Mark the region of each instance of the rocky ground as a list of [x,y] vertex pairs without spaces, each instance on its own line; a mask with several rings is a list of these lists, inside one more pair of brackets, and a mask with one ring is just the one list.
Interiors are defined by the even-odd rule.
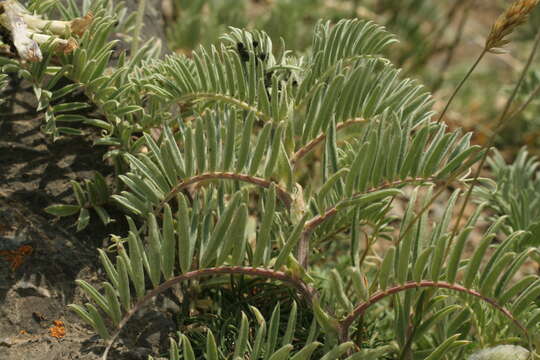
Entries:
[[[32,94],[20,84],[14,83],[3,96],[7,101],[1,113],[0,124],[0,226],[0,252],[0,313],[0,359],[92,359],[97,358],[93,351],[96,339],[66,307],[67,303],[84,301],[73,283],[76,278],[97,279],[96,240],[103,235],[105,229],[96,229],[96,224],[83,234],[78,234],[66,223],[61,223],[44,213],[43,209],[50,204],[70,201],[69,180],[87,176],[92,167],[100,164],[99,153],[91,150],[91,141],[78,138],[61,139],[54,143],[39,130],[42,123],[39,115],[35,113]],[[65,326],[65,336],[58,338],[52,337],[49,329],[54,326],[53,321],[62,321]],[[26,246],[27,254],[21,254],[21,246]]]
[[[42,115],[35,112],[35,101],[31,86],[13,80],[7,90],[0,95],[5,102],[0,107],[0,360],[32,360],[99,359],[104,347],[98,336],[65,306],[71,303],[83,304],[87,300],[75,283],[75,279],[83,279],[95,285],[104,280],[96,250],[111,233],[120,233],[122,224],[114,224],[106,228],[95,218],[83,232],[76,232],[73,226],[74,218],[58,219],[46,214],[43,209],[54,203],[74,203],[69,181],[90,178],[94,169],[108,175],[111,170],[101,159],[105,149],[94,148],[91,143],[96,136],[91,128],[83,128],[88,136],[60,138],[54,142],[40,130],[43,125]],[[148,354],[159,355],[160,345],[164,345],[174,326],[171,317],[151,309],[143,313],[128,326],[109,359],[146,359]],[[159,0],[151,0],[145,19],[145,35],[164,39]],[[136,1],[127,1],[130,10],[136,8]]]
[[[95,251],[111,233],[121,234],[123,224],[113,224],[105,228],[96,217],[84,231],[76,232],[73,226],[74,218],[57,219],[45,213],[43,209],[54,203],[74,203],[69,181],[90,178],[94,169],[106,175],[112,170],[101,161],[104,150],[92,146],[93,129],[85,128],[89,136],[60,138],[55,142],[41,131],[42,117],[35,113],[31,89],[13,82],[3,97],[7,100],[0,112],[0,360],[98,359],[103,350],[103,344],[90,328],[65,306],[71,303],[81,304],[87,301],[75,283],[75,279],[83,279],[93,284],[105,280]],[[168,335],[175,329],[170,313],[151,309],[144,312],[129,326],[110,359],[146,359],[149,353],[159,354],[159,348],[166,344]],[[61,327],[66,334],[58,334]],[[114,217],[121,219],[120,212]]]

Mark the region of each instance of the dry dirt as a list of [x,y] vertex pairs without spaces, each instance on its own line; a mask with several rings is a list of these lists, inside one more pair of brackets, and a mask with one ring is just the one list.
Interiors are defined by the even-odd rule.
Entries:
[[[106,229],[95,216],[87,229],[77,234],[73,226],[74,217],[58,219],[45,213],[43,208],[54,203],[74,203],[69,181],[90,178],[94,169],[106,175],[112,170],[101,161],[104,149],[92,147],[93,129],[83,128],[89,136],[60,138],[55,142],[41,131],[42,118],[34,112],[33,96],[30,88],[12,82],[10,89],[2,96],[8,100],[0,110],[0,255],[0,345],[0,360],[33,360],[98,359],[103,349],[103,344],[90,328],[65,306],[71,303],[81,304],[87,301],[75,283],[75,279],[83,279],[93,284],[103,281],[96,250],[109,233],[121,234],[122,224],[112,224]],[[124,338],[120,340],[110,359],[146,359],[150,351],[156,356],[175,326],[170,316],[158,311],[148,310],[126,328]],[[58,338],[52,336],[51,329],[56,321],[62,321],[65,327],[65,336]],[[32,252],[23,255],[22,248]],[[114,217],[121,220],[120,213]]]
[[[123,224],[113,224],[105,228],[95,215],[86,230],[77,233],[73,225],[75,217],[58,219],[45,213],[43,208],[56,203],[74,203],[69,181],[91,178],[95,169],[107,176],[112,170],[102,162],[102,155],[106,149],[91,146],[97,135],[92,128],[82,128],[88,136],[59,138],[55,143],[41,131],[43,117],[35,112],[35,99],[30,85],[12,82],[7,91],[0,94],[7,102],[0,106],[0,360],[31,360],[99,359],[104,345],[91,329],[65,306],[71,303],[83,304],[87,300],[75,283],[75,279],[83,279],[95,285],[105,280],[97,256],[97,250],[110,233],[121,234]],[[175,327],[170,314],[152,309],[141,312],[127,327],[109,359],[146,359],[149,353],[158,356],[163,349],[169,335]],[[163,20],[160,11],[160,0],[149,0],[145,20],[145,37],[153,36],[164,41]],[[50,329],[54,327],[55,321],[63,321],[65,334],[62,338],[53,337]],[[129,10],[137,9],[137,1],[126,0]],[[21,248],[32,252],[22,256]],[[121,214],[117,212],[114,217],[121,220]]]

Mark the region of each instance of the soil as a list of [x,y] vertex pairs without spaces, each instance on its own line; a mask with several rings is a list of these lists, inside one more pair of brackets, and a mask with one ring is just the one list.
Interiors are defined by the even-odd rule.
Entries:
[[[42,120],[35,110],[31,89],[26,89],[19,84],[13,83],[4,94],[5,103],[0,114],[0,219],[0,250],[16,252],[24,245],[31,247],[31,253],[21,257],[19,267],[6,256],[0,257],[0,359],[98,359],[92,348],[96,340],[76,316],[67,310],[66,305],[73,302],[80,304],[83,300],[73,281],[78,278],[91,279],[96,277],[96,239],[104,235],[104,229],[93,223],[86,232],[78,234],[68,225],[73,219],[59,221],[42,211],[45,207],[54,203],[70,203],[72,198],[69,180],[77,180],[90,176],[92,167],[101,164],[99,151],[93,151],[90,140],[75,137],[60,139],[53,143],[50,138],[41,131]],[[63,321],[66,328],[65,336],[59,339],[51,336],[49,330],[55,320]]]
[[[106,228],[95,215],[85,231],[77,232],[74,227],[75,216],[59,219],[47,214],[43,209],[52,204],[75,203],[69,181],[91,178],[95,169],[107,176],[112,170],[101,159],[106,149],[91,146],[97,135],[92,128],[82,128],[88,135],[81,137],[62,137],[54,141],[41,131],[43,117],[34,111],[35,105],[31,87],[13,83],[1,97],[7,101],[0,109],[0,360],[14,360],[99,359],[103,351],[103,342],[84,322],[66,307],[69,303],[84,304],[87,300],[75,283],[75,279],[82,279],[94,285],[104,280],[96,250],[111,233],[120,234],[124,224],[113,223]],[[109,359],[146,359],[149,353],[156,355],[174,329],[174,322],[162,312],[149,309],[125,329],[125,338],[121,339]],[[55,321],[63,321],[65,336],[54,338]],[[154,325],[149,328],[140,327],[144,323]],[[119,212],[113,217],[123,219]]]
[[[74,281],[80,278],[96,286],[105,279],[98,257],[97,248],[101,247],[110,234],[122,234],[123,224],[115,223],[105,227],[94,214],[88,228],[78,233],[74,226],[75,216],[59,219],[43,211],[47,206],[60,203],[71,204],[75,202],[69,181],[92,178],[95,170],[106,176],[113,170],[103,162],[102,157],[107,149],[92,146],[93,140],[99,136],[94,128],[81,128],[87,135],[61,137],[54,141],[41,130],[44,121],[42,115],[35,112],[36,104],[31,85],[13,80],[7,90],[0,94],[0,98],[5,101],[0,107],[0,360],[31,360],[99,359],[103,351],[103,343],[91,328],[67,308],[69,303],[82,304],[88,301]],[[156,356],[164,349],[175,326],[169,314],[153,307],[140,314],[126,327],[108,359],[147,359],[148,353]],[[163,21],[158,0],[150,0],[145,15],[144,37],[152,36],[164,40]],[[129,10],[136,9],[138,1],[127,0]],[[119,212],[112,216],[119,221],[123,218]]]

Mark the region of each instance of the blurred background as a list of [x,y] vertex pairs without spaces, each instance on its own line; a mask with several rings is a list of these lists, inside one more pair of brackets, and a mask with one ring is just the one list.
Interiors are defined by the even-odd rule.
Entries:
[[[480,53],[491,26],[499,15],[513,1],[507,0],[162,0],[162,10],[165,20],[168,45],[172,51],[188,54],[197,46],[215,43],[229,26],[263,29],[273,38],[275,46],[279,48],[282,37],[288,49],[300,54],[309,49],[313,26],[318,19],[336,20],[355,17],[372,20],[385,26],[399,37],[400,43],[390,47],[385,56],[398,66],[403,68],[403,76],[417,78],[435,94],[436,110],[441,110],[452,92]],[[529,23],[519,28],[507,47],[508,53],[500,55],[489,54],[466,84],[446,116],[447,123],[452,127],[460,127],[475,131],[474,141],[479,144],[485,144],[498,115],[515,83],[530,51],[535,33],[540,25],[540,7],[531,16]],[[526,110],[513,120],[498,137],[496,145],[507,161],[511,161],[522,146],[527,145],[531,154],[540,154],[540,97],[534,95]],[[515,103],[517,107],[530,98],[540,84],[540,61],[536,59]]]

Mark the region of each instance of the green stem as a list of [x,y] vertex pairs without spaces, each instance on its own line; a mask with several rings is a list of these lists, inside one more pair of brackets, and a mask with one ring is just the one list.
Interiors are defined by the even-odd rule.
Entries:
[[525,102],[515,111],[509,116],[508,121],[510,121],[514,119],[525,110],[532,101],[537,98],[537,97],[540,93],[540,85],[535,88],[533,92],[531,92],[529,96]]
[[466,81],[470,76],[472,73],[476,68],[487,52],[487,50],[483,49],[481,53],[462,80],[461,81],[456,88],[450,97],[445,107],[441,113],[437,121],[438,122],[440,122],[443,118],[458,93]]
[[252,106],[246,102],[240,100],[231,96],[223,94],[216,93],[202,92],[196,92],[184,95],[176,100],[180,102],[191,101],[195,101],[199,100],[208,99],[225,102],[236,106],[247,111],[253,112],[257,118],[262,119],[260,120],[271,122],[272,118],[266,114],[259,110],[254,106]]
[[300,67],[298,66],[283,64],[279,64],[281,65],[276,65],[271,67],[267,69],[268,72],[280,70],[285,70],[300,71],[304,70]]
[[469,1],[466,6],[463,12],[463,15],[460,21],[455,35],[453,41],[449,45],[446,51],[445,58],[439,70],[439,75],[432,88],[432,93],[435,93],[439,89],[442,84],[444,80],[445,74],[447,70],[455,55],[457,47],[461,41],[463,34],[464,34],[465,26],[469,17],[473,2]]

